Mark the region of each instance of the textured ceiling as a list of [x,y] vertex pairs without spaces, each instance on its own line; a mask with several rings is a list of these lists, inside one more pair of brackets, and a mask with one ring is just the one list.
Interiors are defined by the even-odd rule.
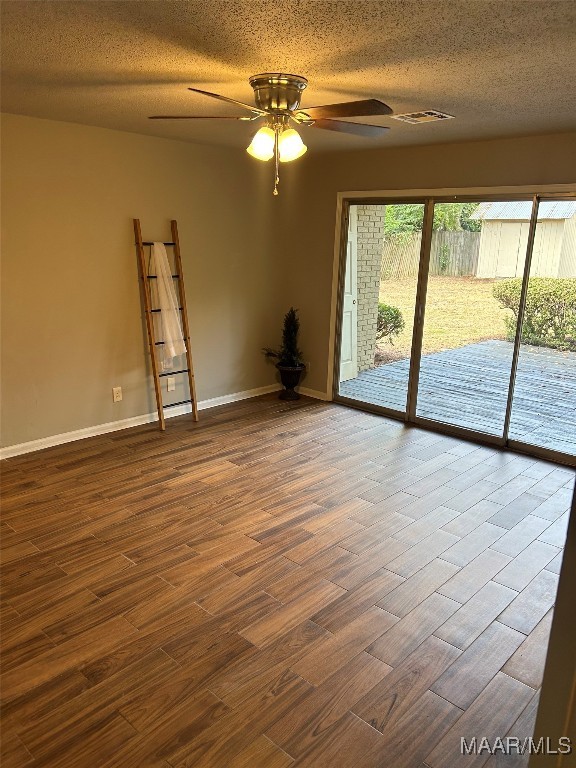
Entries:
[[375,96],[388,104],[398,113],[434,108],[455,115],[455,120],[417,125],[402,124],[386,116],[363,120],[392,127],[383,138],[367,139],[303,127],[302,136],[311,149],[335,150],[431,143],[571,130],[576,127],[576,90],[573,85],[576,60],[576,3],[571,0],[274,0],[194,0],[32,1],[8,0],[2,3],[3,111],[206,143],[246,146],[255,126],[230,121],[148,122],[151,114],[241,115],[226,104],[186,91],[189,85],[253,103],[248,77],[262,71],[282,71],[305,75],[309,80],[302,107]]

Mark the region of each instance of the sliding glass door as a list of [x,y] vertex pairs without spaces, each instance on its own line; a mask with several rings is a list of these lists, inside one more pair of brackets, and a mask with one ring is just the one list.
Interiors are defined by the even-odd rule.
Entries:
[[[549,200],[540,202],[528,279],[510,421],[509,438],[510,442],[527,444],[576,456],[576,200]],[[510,280],[502,286],[502,300],[510,309],[509,333],[516,325],[521,286],[519,280]]]
[[345,274],[342,301],[341,341],[338,386],[338,395],[349,400],[364,403],[402,414],[406,412],[418,274],[421,250],[424,202],[402,203],[389,204],[351,204],[349,210],[346,250]]
[[457,434],[468,434],[495,444],[535,449],[536,454],[565,458],[576,456],[576,199],[565,197],[558,199],[391,199],[349,203],[341,276],[336,399]]
[[[510,339],[508,329],[513,313],[501,303],[502,285],[509,279],[522,281],[525,260],[527,233],[522,222],[508,222],[493,217],[505,215],[500,209],[504,206],[518,206],[515,202],[495,203],[482,201],[471,203],[437,203],[434,207],[434,223],[428,275],[416,415],[423,418],[496,436],[503,436],[514,350],[514,334]],[[531,203],[527,202],[529,219]]]

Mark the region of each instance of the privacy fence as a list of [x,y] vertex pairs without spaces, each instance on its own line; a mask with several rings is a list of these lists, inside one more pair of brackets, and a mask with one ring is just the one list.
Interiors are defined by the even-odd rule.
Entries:
[[[457,231],[435,231],[432,235],[430,274],[434,276],[472,276],[477,273],[480,239],[481,232]],[[400,233],[386,237],[384,242],[381,272],[381,279],[416,277],[418,273],[421,239],[421,233]]]

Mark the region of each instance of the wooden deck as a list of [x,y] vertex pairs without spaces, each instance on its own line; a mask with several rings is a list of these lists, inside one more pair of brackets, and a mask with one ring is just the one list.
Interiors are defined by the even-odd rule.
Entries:
[[[397,421],[310,399],[285,404],[272,395],[203,412],[199,423],[185,416],[171,419],[164,434],[151,424],[59,446],[3,461],[2,584],[2,767],[9,768],[418,768],[493,768],[495,763],[486,752],[473,758],[460,753],[460,737],[508,735],[522,738],[532,734],[575,472],[549,463],[406,426]],[[509,758],[513,766],[526,766],[528,754]]]
[[[422,417],[497,435],[502,434],[508,389],[513,345],[504,341],[491,340],[460,348],[422,356],[417,414]],[[511,439],[576,455],[576,354],[524,345],[520,355],[510,432]],[[340,383],[340,394],[355,400],[404,411],[406,402],[409,360],[402,360],[363,372],[355,379]]]

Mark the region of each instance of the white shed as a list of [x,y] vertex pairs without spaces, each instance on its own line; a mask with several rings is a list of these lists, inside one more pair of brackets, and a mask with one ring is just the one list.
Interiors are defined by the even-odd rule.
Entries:
[[[482,202],[471,218],[482,221],[482,227],[476,276],[480,278],[498,278],[521,277],[523,273],[532,205],[531,201],[510,202]],[[576,201],[541,201],[540,206],[532,259],[531,275],[535,277],[576,277]]]

